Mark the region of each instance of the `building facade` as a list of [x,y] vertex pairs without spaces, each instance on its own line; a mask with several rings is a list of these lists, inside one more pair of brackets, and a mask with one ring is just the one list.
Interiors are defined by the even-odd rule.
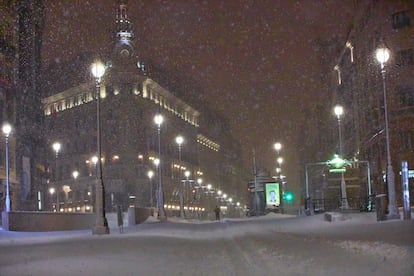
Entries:
[[[39,107],[41,99],[40,94],[40,51],[43,26],[43,1],[1,1],[0,10],[2,21],[0,27],[1,36],[0,41],[1,46],[0,53],[0,73],[1,123],[7,122],[11,124],[12,128],[9,141],[9,171],[11,206],[11,210],[19,210],[40,208],[40,195],[36,186],[37,180],[36,157],[37,144],[40,139],[40,128],[42,113]],[[1,168],[0,176],[2,180],[1,196],[2,200],[5,195],[5,166],[4,143],[1,143]],[[2,203],[1,210],[4,207]]]
[[[184,196],[184,208],[187,213],[206,214],[219,202],[231,209],[244,205],[244,189],[240,157],[233,153],[237,150],[237,146],[225,128],[226,120],[218,120],[201,112],[149,77],[147,65],[136,53],[133,28],[127,14],[127,1],[119,1],[116,16],[116,33],[112,52],[99,57],[105,61],[107,69],[100,86],[100,113],[103,174],[106,196],[105,200],[107,211],[112,211],[120,204],[124,209],[130,206],[155,207],[158,193],[156,191],[160,180],[163,185],[164,205],[168,213],[179,213],[180,193]],[[49,174],[42,191],[45,197],[46,210],[59,210],[67,212],[80,211],[93,211],[94,201],[94,189],[93,184],[96,177],[96,165],[92,158],[97,155],[97,129],[95,81],[88,71],[94,57],[80,62],[81,71],[86,73],[85,80],[76,85],[62,91],[54,89],[44,92],[47,96],[42,99],[43,114],[45,118],[42,130],[44,134],[46,147],[43,153]],[[159,134],[154,119],[155,114],[162,114],[164,121],[161,125]],[[230,196],[224,201],[216,195],[219,189]],[[61,149],[57,152],[53,151],[52,146],[55,142],[61,143]],[[185,141],[180,145],[176,144],[176,138],[180,134]],[[160,160],[159,166],[153,163],[156,159]],[[153,171],[153,176],[149,178],[148,171]],[[161,148],[157,146],[159,137]]]
[[[383,80],[381,73],[381,66],[375,56],[376,49],[380,47],[387,47],[390,51],[390,58],[385,65],[385,85],[387,97],[391,160],[395,176],[397,205],[401,204],[402,200],[401,183],[401,161],[408,161],[409,167],[414,162],[413,147],[413,103],[414,83],[412,77],[414,66],[413,51],[412,47],[414,40],[414,29],[412,24],[414,16],[414,4],[410,1],[355,1],[355,14],[346,41],[342,42],[336,59],[330,63],[331,71],[324,80],[333,92],[331,104],[328,108],[332,110],[335,104],[341,104],[345,111],[341,119],[342,127],[343,157],[356,162],[351,168],[345,178],[347,185],[346,189],[348,198],[356,198],[383,193],[388,194],[387,177],[387,162]],[[331,143],[325,143],[324,152],[332,152],[334,148],[338,148],[338,131],[331,127]],[[326,174],[317,172],[310,182],[314,190],[318,185],[325,191],[329,190],[322,179]],[[366,165],[359,161],[369,162],[371,184],[367,179]],[[341,197],[338,184],[336,192],[331,194],[331,198]],[[413,195],[413,183],[410,177],[410,190]],[[327,116],[333,117],[332,112],[326,115],[326,121],[332,120]],[[314,198],[321,196],[314,193],[310,193]],[[335,183],[339,183],[337,176]],[[312,160],[316,162],[325,160]]]

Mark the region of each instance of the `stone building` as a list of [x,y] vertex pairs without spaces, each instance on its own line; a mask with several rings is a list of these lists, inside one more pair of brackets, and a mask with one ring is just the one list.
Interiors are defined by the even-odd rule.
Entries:
[[[387,168],[386,138],[384,110],[384,91],[381,72],[381,67],[375,56],[376,49],[380,47],[387,47],[390,51],[390,58],[385,65],[385,82],[386,86],[391,158],[396,184],[396,197],[398,205],[402,200],[400,171],[401,167],[401,161],[406,160],[410,164],[414,163],[413,146],[414,129],[413,118],[413,96],[414,86],[412,75],[414,68],[413,46],[414,32],[412,23],[414,16],[414,4],[410,1],[355,1],[355,15],[346,40],[342,42],[336,58],[329,63],[331,67],[331,72],[322,81],[329,84],[328,90],[333,91],[329,102],[330,106],[325,106],[324,121],[332,123],[335,116],[328,110],[333,110],[334,105],[339,104],[343,106],[345,112],[341,118],[342,127],[343,157],[353,161],[367,161],[370,165],[372,194],[388,193],[386,176]],[[369,192],[369,186],[366,179],[366,167],[355,165],[350,168],[351,173],[345,176],[347,197],[355,199],[367,197]],[[326,132],[308,142],[326,153],[333,153],[338,147],[338,139],[337,124],[327,127],[324,123]],[[313,182],[314,188],[320,186],[326,190],[335,185],[335,192],[330,195],[336,198],[340,197],[339,178],[330,182],[324,173],[320,174],[316,173]],[[307,158],[308,162],[326,161],[324,160],[311,160]],[[413,191],[413,184],[410,178],[411,194]],[[323,178],[328,182],[324,184],[319,179]],[[326,143],[317,143],[323,139]],[[311,194],[315,198],[319,195]]]
[[[240,202],[244,204],[245,189],[243,184],[240,158],[237,154],[237,145],[226,129],[226,118],[209,116],[208,112],[203,113],[149,77],[147,64],[138,58],[134,43],[134,33],[127,11],[127,1],[119,1],[116,17],[116,34],[112,52],[99,56],[106,63],[106,72],[100,85],[101,131],[103,178],[106,194],[106,209],[111,212],[118,205],[127,206],[155,206],[157,195],[156,191],[159,179],[157,173],[159,168],[154,164],[154,159],[159,159],[163,186],[165,207],[168,212],[178,212],[180,185],[184,187],[185,209],[189,212],[207,212],[218,200],[213,192],[221,189],[233,197],[233,203]],[[85,79],[67,89],[60,91],[55,88],[46,91],[42,103],[45,120],[42,130],[46,145],[43,153],[50,173],[46,184],[42,190],[49,210],[54,209],[59,200],[59,209],[63,211],[93,211],[95,169],[92,157],[97,155],[97,130],[95,81],[90,74],[89,68],[96,56],[76,61],[80,72],[85,72]],[[153,117],[159,113],[165,118],[160,128],[161,149],[158,148],[158,130]],[[61,149],[57,154],[51,149],[54,142],[61,143]],[[184,141],[180,148],[174,140],[179,135],[183,136]],[[155,175],[150,179],[147,174],[151,170]],[[47,192],[53,187],[57,192],[52,194]],[[184,175],[185,170],[190,172],[188,179]],[[211,184],[212,188],[207,191],[207,184]]]
[[[43,26],[43,14],[44,10],[43,1],[2,1],[0,5],[0,15],[2,19],[0,24],[0,122],[11,123],[12,129],[10,136],[9,159],[9,171],[11,203],[12,210],[35,209],[41,209],[41,198],[35,183],[37,183],[36,153],[40,138],[40,128],[42,113],[40,107],[40,81],[38,77],[40,73],[40,51]],[[2,180],[1,197],[3,202],[5,194],[5,166],[4,143],[1,143],[1,163],[0,176]],[[4,209],[2,203],[0,209]]]

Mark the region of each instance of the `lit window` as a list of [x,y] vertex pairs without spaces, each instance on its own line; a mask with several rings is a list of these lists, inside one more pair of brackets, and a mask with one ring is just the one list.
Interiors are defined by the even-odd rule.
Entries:
[[334,68],[335,71],[337,71],[338,80],[338,84],[339,86],[342,82],[341,77],[341,72],[339,66],[340,65],[336,65]]

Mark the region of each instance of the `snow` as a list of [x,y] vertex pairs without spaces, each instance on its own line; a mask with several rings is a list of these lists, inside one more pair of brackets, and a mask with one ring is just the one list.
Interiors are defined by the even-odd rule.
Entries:
[[397,220],[377,222],[375,213],[346,213],[344,221],[326,222],[323,214],[305,217],[279,214],[270,214],[260,217],[233,219],[225,218],[220,221],[203,221],[168,218],[168,222],[162,223],[151,216],[145,223],[135,226],[124,226],[124,233],[120,234],[116,226],[115,214],[108,214],[108,220],[111,230],[111,235],[93,236],[90,230],[30,233],[0,231],[0,275],[44,275],[53,272],[54,275],[333,275],[414,275],[414,220],[407,221]]

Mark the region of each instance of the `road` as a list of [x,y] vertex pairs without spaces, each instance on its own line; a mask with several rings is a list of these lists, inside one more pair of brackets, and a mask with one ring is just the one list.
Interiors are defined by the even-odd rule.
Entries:
[[330,223],[323,220],[323,216],[301,217],[279,216],[255,219],[233,220],[205,223],[182,223],[178,222],[150,223],[125,228],[125,232],[121,234],[113,227],[110,235],[94,236],[88,231],[51,232],[47,233],[17,233],[0,231],[0,275],[195,275],[414,275],[414,221],[399,221],[379,222],[373,221],[371,217],[356,217],[343,222]]

